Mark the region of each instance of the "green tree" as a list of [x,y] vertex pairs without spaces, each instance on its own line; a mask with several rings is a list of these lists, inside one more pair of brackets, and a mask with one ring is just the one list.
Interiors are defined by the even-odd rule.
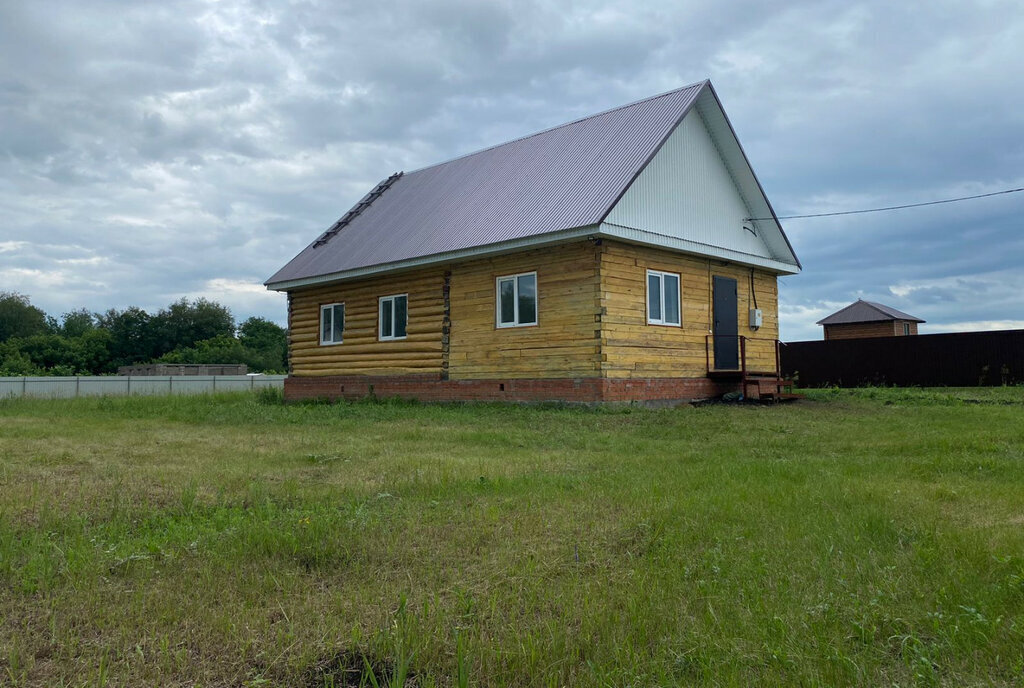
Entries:
[[197,342],[195,346],[181,348],[160,357],[159,362],[187,364],[230,364],[245,363],[251,372],[282,372],[286,369],[282,364],[282,357],[279,351],[273,347],[263,350],[251,348],[242,344],[238,338],[220,335],[211,339]]
[[0,376],[18,376],[39,375],[42,371],[32,363],[31,359],[21,351],[18,345],[21,341],[18,339],[11,339],[0,343]]
[[232,336],[220,335],[213,338],[198,342],[193,347],[183,347],[159,357],[159,362],[189,364],[221,364],[246,363],[247,353],[240,341]]
[[193,347],[197,342],[212,339],[219,336],[234,337],[235,331],[235,322],[230,310],[226,307],[203,298],[198,298],[191,302],[185,297],[160,311],[153,317],[152,328],[154,336],[155,355],[160,355],[181,348]]
[[98,326],[110,333],[109,351],[110,355],[110,367],[150,361],[157,355],[156,335],[152,327],[152,317],[143,309],[133,306],[123,310],[111,309],[102,314],[97,315]]
[[75,370],[82,374],[95,375],[110,372],[115,372],[116,368],[112,366],[111,353],[111,346],[113,338],[110,332],[103,329],[94,328],[84,332],[81,336],[70,339],[72,350],[72,359]]
[[96,316],[87,309],[83,308],[63,313],[61,324],[59,328],[59,333],[71,338],[81,337],[86,333],[96,328]]
[[74,370],[74,353],[70,340],[59,335],[47,333],[9,340],[8,344],[14,346],[38,368],[43,371],[56,367]]
[[0,292],[0,342],[5,341],[13,337],[25,337],[48,332],[47,318],[44,312],[31,304],[27,296],[14,292]]
[[244,347],[259,354],[263,364],[261,370],[285,371],[287,367],[287,330],[264,318],[253,316],[244,321],[239,328],[239,339]]

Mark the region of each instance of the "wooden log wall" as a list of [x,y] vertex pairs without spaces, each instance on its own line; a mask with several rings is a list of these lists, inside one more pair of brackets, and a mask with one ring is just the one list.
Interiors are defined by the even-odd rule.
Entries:
[[[598,303],[599,292],[597,250],[593,242],[584,241],[571,244],[539,249],[452,266],[450,301],[451,334],[448,371],[451,379],[546,378],[598,377],[600,373]],[[496,328],[496,277],[532,271],[536,271],[538,290],[538,324],[534,326]]]
[[[395,275],[292,291],[289,296],[290,364],[294,376],[439,374],[450,379],[608,378],[701,377],[707,375],[706,338],[711,326],[711,280],[716,274],[737,279],[739,334],[747,336],[748,369],[775,370],[774,340],[778,337],[777,283],[775,273],[754,270],[754,289],[765,324],[756,333],[748,327],[748,310],[751,306],[750,268],[606,240],[602,245],[585,241]],[[496,277],[536,270],[538,281],[538,325],[498,329],[495,322]],[[679,273],[681,277],[682,328],[646,324],[646,269]],[[378,342],[378,297],[402,293],[409,294],[408,337],[404,340]],[[346,318],[343,344],[319,345],[320,305],[337,302],[346,303]]]
[[[763,326],[755,332],[749,328],[748,311],[751,307],[750,268],[716,260],[675,254],[661,250],[605,241],[600,249],[601,375],[612,378],[672,377],[701,377],[707,374],[706,335],[711,334],[711,284],[714,275],[737,279],[739,334],[748,336],[747,351],[748,370],[774,371],[776,367],[774,342],[778,337],[777,279],[776,274],[754,269],[754,288],[758,307],[763,310]],[[682,327],[648,325],[646,314],[646,269],[678,273],[681,279]]]
[[[342,375],[396,375],[422,373],[440,373],[442,368],[442,339],[444,268],[431,269],[293,291],[289,293],[289,342],[291,374],[297,376]],[[408,293],[408,315],[407,336],[405,340],[378,341],[378,297]],[[342,344],[320,345],[320,306],[331,303],[345,303],[345,324]]]

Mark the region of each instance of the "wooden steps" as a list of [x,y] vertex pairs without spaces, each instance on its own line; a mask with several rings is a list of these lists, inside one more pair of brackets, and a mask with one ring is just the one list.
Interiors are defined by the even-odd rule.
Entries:
[[793,381],[774,374],[747,373],[742,377],[743,393],[746,399],[772,402],[791,401],[803,398],[802,395],[793,392]]
[[[712,334],[705,337],[705,350],[708,367],[707,375],[710,379],[739,384],[742,397],[747,400],[767,402],[793,401],[804,397],[794,392],[792,380],[781,377],[777,371],[781,370],[781,365],[777,340],[772,341],[775,350],[774,367],[770,370],[747,368],[750,361],[747,356],[751,343],[757,340],[743,336],[740,337],[739,355],[739,367],[734,369],[713,369],[710,353]],[[763,365],[764,361],[754,360],[754,365]]]

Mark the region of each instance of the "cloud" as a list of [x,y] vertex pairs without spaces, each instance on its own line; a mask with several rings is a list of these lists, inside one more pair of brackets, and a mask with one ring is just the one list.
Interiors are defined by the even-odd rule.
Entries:
[[[1024,97],[1013,78],[1024,71],[1024,19],[1015,3],[998,1],[904,6],[880,2],[692,2],[412,1],[358,3],[173,0],[157,4],[114,0],[0,4],[0,210],[6,220],[0,238],[0,279],[51,313],[136,305],[155,310],[183,295],[201,295],[223,302],[241,319],[256,314],[284,322],[284,300],[258,286],[381,179],[710,76],[775,209],[782,214],[842,211],[1024,186]],[[1024,306],[1016,271],[1024,252],[1019,220],[1024,194],[924,209],[783,222],[806,271],[780,281],[783,339],[821,337],[814,321],[862,295],[926,317],[929,328],[1016,321]]]

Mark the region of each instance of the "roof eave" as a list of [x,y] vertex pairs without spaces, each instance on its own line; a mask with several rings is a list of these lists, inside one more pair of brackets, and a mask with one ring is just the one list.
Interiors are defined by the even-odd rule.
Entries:
[[629,243],[637,244],[710,258],[718,259],[749,266],[761,268],[780,274],[792,275],[801,272],[801,266],[758,255],[745,253],[726,248],[697,242],[630,227],[608,223],[602,223],[596,236],[620,240]]
[[604,223],[569,229],[526,238],[469,248],[399,261],[290,280],[265,283],[268,290],[283,291],[397,272],[475,258],[488,257],[523,250],[559,244],[584,238],[605,238],[732,262],[765,269],[781,274],[795,274],[801,271],[799,266],[759,256],[629,228]]
[[563,243],[592,236],[597,239],[596,225],[590,225],[529,237],[491,244],[472,247],[404,260],[289,280],[265,282],[267,290],[284,291],[305,287],[319,285],[437,265],[468,259],[493,256],[521,250]]
[[802,271],[802,265],[784,229],[765,192],[761,183],[753,169],[748,157],[722,104],[713,85],[708,80],[707,89],[715,100],[731,133],[733,138],[760,193],[792,256],[796,263],[797,272]]
[[818,321],[816,324],[823,326],[859,325],[880,323],[897,321],[899,319],[893,318],[880,318],[876,319],[852,320],[847,321],[835,322]]

